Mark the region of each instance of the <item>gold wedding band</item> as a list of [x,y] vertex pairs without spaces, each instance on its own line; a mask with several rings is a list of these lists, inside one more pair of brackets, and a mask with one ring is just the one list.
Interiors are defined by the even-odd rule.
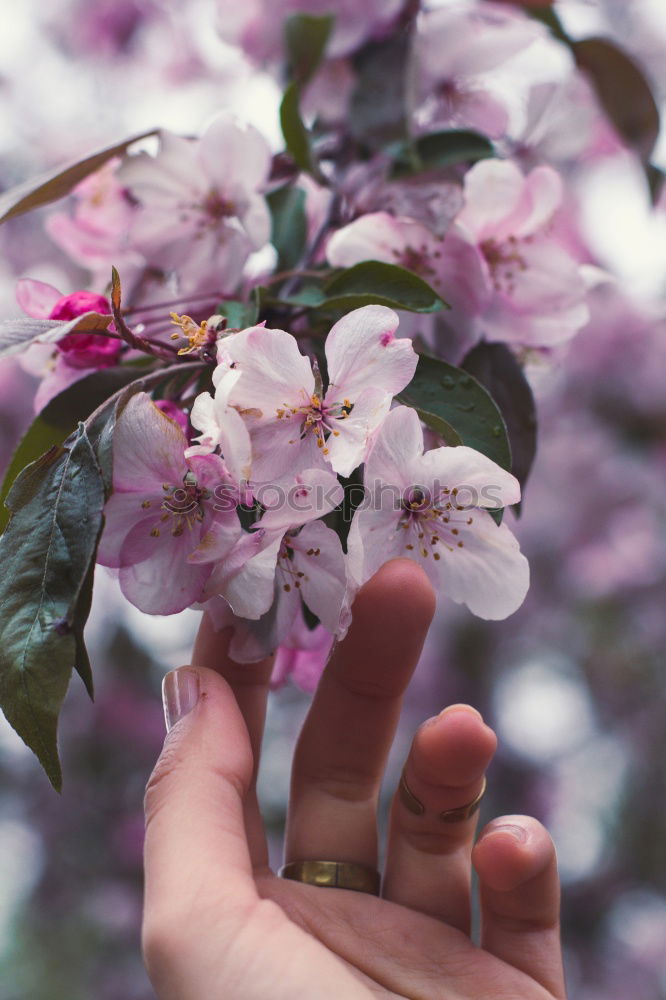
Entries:
[[351,890],[379,896],[381,877],[377,870],[369,866],[348,862],[313,860],[288,862],[277,872],[280,877],[320,887],[331,887]]
[[[439,820],[448,823],[460,822],[471,818],[478,809],[487,787],[486,778],[484,777],[481,789],[477,796],[470,802],[461,806],[441,812],[438,816]],[[405,807],[415,815],[420,816],[425,813],[425,806],[414,794],[407,784],[404,770],[403,769],[398,789],[400,800]]]

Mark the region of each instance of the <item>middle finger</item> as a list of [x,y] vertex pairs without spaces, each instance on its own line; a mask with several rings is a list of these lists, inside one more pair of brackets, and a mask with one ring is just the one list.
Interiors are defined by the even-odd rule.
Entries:
[[402,696],[417,663],[434,610],[434,593],[423,571],[411,561],[400,559],[386,563],[361,590],[354,605],[354,619],[348,637],[340,644],[325,671],[304,724],[295,750],[285,852],[285,860],[330,860],[354,862],[377,867],[377,831],[376,806],[386,760],[400,712]]

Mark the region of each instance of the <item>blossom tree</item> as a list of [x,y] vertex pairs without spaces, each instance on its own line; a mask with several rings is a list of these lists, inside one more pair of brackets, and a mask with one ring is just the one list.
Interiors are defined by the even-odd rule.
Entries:
[[[293,672],[311,690],[335,640],[348,629],[356,589],[388,559],[399,556],[421,561],[439,595],[488,620],[505,619],[521,606],[529,585],[528,563],[509,524],[518,517],[536,446],[536,412],[527,367],[537,361],[546,372],[588,321],[591,288],[604,279],[570,214],[566,149],[529,132],[551,82],[516,74],[523,91],[512,101],[500,77],[533,51],[553,53],[570,68],[561,93],[586,95],[595,121],[633,145],[649,176],[655,121],[631,136],[595,48],[571,40],[547,4],[498,4],[485,0],[436,6],[407,2],[359,4],[254,0],[233,14],[220,4],[219,29],[255,62],[266,62],[284,90],[279,111],[284,144],[275,152],[258,129],[222,108],[197,136],[157,129],[122,142],[1,197],[3,220],[68,197],[47,219],[46,229],[61,252],[90,272],[90,287],[64,292],[26,275],[16,293],[26,318],[0,323],[0,348],[42,378],[35,397],[36,420],[21,442],[3,485],[0,603],[0,701],[7,717],[59,787],[57,719],[74,666],[92,693],[92,673],[83,638],[97,562],[116,573],[124,597],[146,613],[162,615],[203,607],[218,628],[232,628],[231,653],[241,663],[276,653],[276,684]],[[612,50],[628,84],[643,95],[648,86],[627,56]]]

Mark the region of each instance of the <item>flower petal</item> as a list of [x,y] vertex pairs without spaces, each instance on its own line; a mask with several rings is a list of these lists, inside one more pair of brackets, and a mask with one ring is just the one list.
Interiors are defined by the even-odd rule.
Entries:
[[257,499],[267,508],[259,524],[261,528],[270,531],[282,531],[302,525],[328,513],[341,503],[344,496],[344,492],[335,475],[326,469],[313,468],[306,470],[297,476],[294,482],[286,488],[268,485],[256,492]]
[[300,579],[300,591],[305,603],[331,633],[336,634],[340,628],[340,620],[344,605],[347,579],[344,553],[338,535],[320,520],[306,525],[296,537],[290,540],[294,554],[292,564],[295,572],[305,574]]
[[367,489],[373,490],[377,481],[390,484],[401,489],[416,482],[410,475],[411,468],[417,458],[422,455],[424,444],[421,423],[415,410],[406,406],[399,406],[391,410],[384,421],[375,439],[366,464],[365,484]]
[[159,492],[163,483],[180,485],[187,470],[184,456],[187,440],[181,428],[156,407],[148,395],[142,392],[131,397],[117,421],[113,438],[114,476],[114,489],[135,492]]
[[365,388],[381,389],[391,396],[401,391],[410,381],[414,373],[418,359],[409,338],[395,339],[394,334],[400,319],[394,311],[384,306],[370,305],[355,310],[342,317],[332,328],[326,340],[325,348],[329,373],[329,387],[326,394],[326,403],[342,403],[345,398],[355,400]]
[[250,422],[250,427],[276,421],[278,409],[308,403],[314,390],[314,378],[309,360],[300,353],[295,337],[285,331],[257,326],[240,332],[220,341],[218,348],[218,359],[227,365],[232,364],[242,375],[229,393],[228,401]]
[[336,473],[346,477],[365,460],[372,434],[388,413],[392,397],[379,389],[370,388],[363,391],[356,400],[350,413],[345,419],[334,420],[334,430],[325,442],[328,453],[328,459]]
[[48,318],[54,305],[61,297],[61,293],[53,285],[33,279],[26,278],[18,280],[16,288],[16,297],[18,304],[27,315],[36,318]]
[[453,447],[442,447],[428,451],[411,465],[417,477],[416,482],[431,490],[436,498],[442,490],[457,490],[457,503],[466,509],[476,507],[497,509],[517,503],[521,495],[520,486],[516,478],[487,457],[474,449],[462,445]]
[[161,514],[161,496],[157,497],[154,488],[146,493],[133,492],[114,492],[104,507],[104,528],[101,536],[97,553],[97,561],[104,566],[119,568],[122,564],[121,551],[125,538],[138,522],[143,524],[147,534]]
[[457,603],[464,603],[475,614],[484,619],[493,620],[504,619],[517,610],[523,602],[529,586],[529,564],[520,551],[518,542],[506,524],[496,525],[489,515],[479,511],[475,516],[473,527],[464,533],[464,548],[440,549],[441,558],[436,564],[430,559],[430,566],[436,566],[442,591]]
[[[282,538],[282,532],[277,532],[277,537],[272,533],[267,532],[262,541],[263,547],[259,553],[247,561],[243,567],[224,587],[222,593],[236,615],[249,619],[257,620],[268,610],[273,602],[276,566]],[[206,596],[213,596],[206,588]]]
[[[201,597],[205,582],[210,574],[210,566],[191,565],[187,561],[187,555],[192,546],[192,539],[185,534],[176,538],[169,533],[149,540],[155,543],[152,556],[134,564],[122,566],[119,572],[119,579],[122,592],[132,604],[146,613],[166,615],[176,613],[186,608]],[[135,548],[134,539],[144,541],[144,526],[140,523],[128,534],[123,545],[124,557]]]

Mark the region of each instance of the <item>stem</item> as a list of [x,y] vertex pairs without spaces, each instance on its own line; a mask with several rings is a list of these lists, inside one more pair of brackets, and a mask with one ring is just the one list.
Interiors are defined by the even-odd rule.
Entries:
[[316,234],[310,247],[304,255],[301,267],[294,272],[292,277],[281,290],[281,294],[286,296],[292,293],[298,286],[302,275],[308,273],[308,269],[311,267],[329,229],[336,217],[340,207],[341,197],[339,191],[335,191],[331,199],[326,216]]
[[185,299],[190,302],[207,301],[215,302],[222,301],[223,297],[221,293],[212,292],[210,293],[201,293],[191,296],[185,296],[181,299],[175,299],[143,306],[133,306],[123,311],[123,315],[137,314],[152,311],[158,309],[165,309],[178,304]]

